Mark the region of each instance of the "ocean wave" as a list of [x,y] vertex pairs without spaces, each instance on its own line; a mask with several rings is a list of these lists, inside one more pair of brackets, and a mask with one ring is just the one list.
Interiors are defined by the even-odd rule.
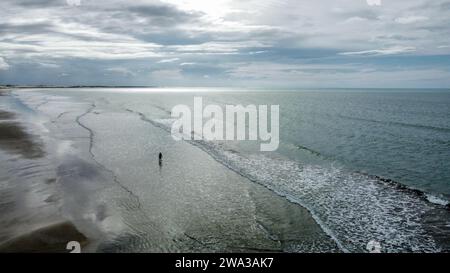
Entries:
[[295,147],[300,150],[304,150],[316,156],[322,157],[322,154],[321,153],[317,151],[302,145],[296,144]]
[[449,201],[437,196],[429,194],[425,194],[427,200],[432,203],[435,204],[448,207],[449,203]]

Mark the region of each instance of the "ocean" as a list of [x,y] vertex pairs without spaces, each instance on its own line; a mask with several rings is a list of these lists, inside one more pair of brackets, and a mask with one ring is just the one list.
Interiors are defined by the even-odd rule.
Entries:
[[[371,89],[269,90],[211,88],[150,88],[146,89],[106,88],[69,88],[65,89],[32,89],[12,90],[9,96],[0,96],[0,109],[15,113],[17,118],[47,153],[34,159],[7,149],[0,149],[2,208],[11,208],[1,216],[0,237],[6,240],[30,229],[30,222],[49,222],[57,214],[74,222],[77,227],[95,241],[88,250],[104,252],[241,251],[330,252],[366,252],[369,241],[379,242],[384,252],[437,252],[450,250],[450,212],[448,208],[450,197],[450,92],[446,90],[375,90]],[[280,146],[275,152],[261,152],[258,143],[251,141],[206,141],[198,140],[174,141],[170,134],[173,119],[170,115],[173,106],[180,104],[192,105],[195,96],[202,97],[204,105],[280,105]],[[163,166],[158,166],[156,159],[159,152],[164,154]]]

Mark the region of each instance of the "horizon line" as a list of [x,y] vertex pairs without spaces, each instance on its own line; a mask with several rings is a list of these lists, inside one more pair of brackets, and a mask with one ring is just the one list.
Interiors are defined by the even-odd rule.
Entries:
[[309,89],[324,90],[328,89],[341,90],[352,90],[356,89],[373,90],[389,89],[394,90],[422,90],[426,89],[441,90],[449,90],[450,92],[450,87],[280,87],[272,86],[268,87],[244,86],[168,86],[146,85],[50,85],[40,84],[36,85],[8,84],[0,84],[0,89],[13,88],[21,88],[25,89],[32,88],[91,88],[151,88],[155,89],[158,88],[203,88],[201,89],[210,88],[222,88],[237,89],[242,88],[260,90],[268,89],[289,90],[296,90],[294,89],[302,90]]

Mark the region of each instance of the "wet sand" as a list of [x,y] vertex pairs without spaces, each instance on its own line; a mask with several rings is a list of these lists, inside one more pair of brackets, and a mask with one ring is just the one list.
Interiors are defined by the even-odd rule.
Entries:
[[[42,145],[38,142],[37,142],[35,137],[28,133],[22,125],[17,120],[18,118],[16,114],[12,112],[0,109],[0,149],[10,152],[19,154],[27,158],[35,158],[44,156],[44,151]],[[0,96],[10,96],[10,90],[0,89]]]
[[[23,193],[18,192],[22,188],[35,183],[33,173],[38,173],[44,171],[45,167],[38,171],[31,170],[41,165],[46,154],[44,146],[38,134],[32,134],[19,113],[0,109],[0,156],[1,167],[0,172],[0,252],[6,253],[17,252],[23,253],[38,252],[67,252],[66,247],[67,242],[73,240],[79,241],[83,247],[87,242],[87,238],[69,221],[64,220],[55,209],[44,208],[42,204],[54,205],[58,197],[54,194],[43,200],[26,200],[24,196],[28,195],[36,197],[33,193],[47,192],[41,189],[45,187],[49,188],[57,179],[40,177],[41,182],[39,187],[29,188]],[[0,90],[0,97],[10,96],[10,90]],[[10,174],[14,170],[18,170],[17,172]],[[55,223],[56,218],[59,222]]]
[[88,239],[75,227],[73,223],[67,221],[64,222],[52,224],[10,240],[0,245],[0,253],[66,253],[70,251],[65,249],[69,241],[78,241],[82,247],[88,243]]
[[41,144],[35,140],[36,139],[25,130],[25,129],[20,123],[13,120],[15,116],[13,113],[0,110],[0,148],[8,152],[13,153],[19,154],[26,158],[35,158],[42,157],[45,153]]

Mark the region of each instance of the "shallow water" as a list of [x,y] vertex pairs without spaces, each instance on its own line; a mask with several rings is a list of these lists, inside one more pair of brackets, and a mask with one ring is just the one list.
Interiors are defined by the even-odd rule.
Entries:
[[[14,91],[16,98],[47,120],[44,126],[57,141],[52,145],[58,159],[57,178],[61,197],[60,211],[98,240],[94,250],[103,251],[253,251],[365,251],[369,240],[379,241],[384,252],[432,252],[449,250],[450,217],[445,205],[450,192],[448,171],[449,167],[449,93],[385,92],[252,92],[158,92],[154,90],[99,90],[67,89],[60,90]],[[174,142],[170,135],[170,109],[177,104],[192,104],[194,95],[203,97],[204,104],[280,104],[281,144],[276,153],[261,153],[257,144],[246,142]],[[162,168],[157,163],[157,155],[161,150],[164,155]]]

